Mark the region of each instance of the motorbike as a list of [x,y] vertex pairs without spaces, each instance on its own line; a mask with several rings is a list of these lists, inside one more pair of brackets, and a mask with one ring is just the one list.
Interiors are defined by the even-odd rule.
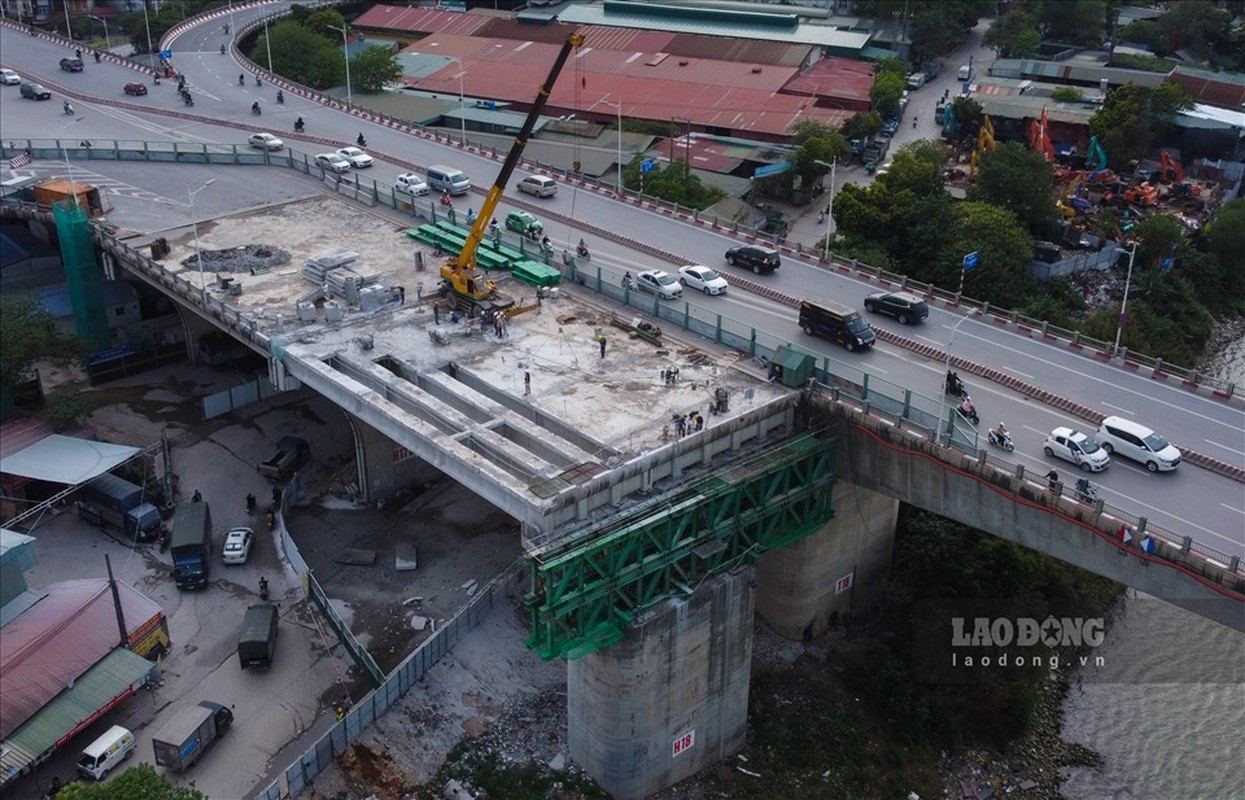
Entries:
[[261,79],[257,74],[254,79],[255,81],[255,86],[260,87],[258,86],[262,86],[262,81]]
[[262,110],[258,103],[252,104],[251,113],[254,115],[262,115]]
[[94,55],[94,59],[96,63],[101,63],[101,55],[99,52],[95,52]]
[[294,124],[294,131],[298,133],[303,133],[305,126],[303,121],[300,117]]
[[158,537],[159,548],[160,552],[165,552],[169,545],[170,537],[170,533],[167,526],[161,526]]
[[944,384],[944,394],[962,398],[967,396],[966,386],[956,373],[948,370]]
[[245,84],[245,78],[244,74],[240,74],[238,80],[239,87],[240,86],[244,86]]
[[958,411],[962,416],[971,421],[974,426],[978,426],[980,421],[978,413],[970,398],[966,394],[964,397],[965,402],[958,407]]
[[577,257],[585,261],[591,261],[590,257],[589,250],[586,244],[581,240],[577,248]]
[[246,509],[248,514],[254,513],[257,503],[257,499],[253,493],[248,493],[246,500]]
[[1087,478],[1079,478],[1075,487],[1076,499],[1081,502],[1092,504],[1098,500],[1098,494],[1096,488],[1091,484]]
[[367,146],[366,140],[362,133],[360,133],[356,141],[358,147],[363,148]]
[[226,47],[223,43],[221,46],[220,44],[220,54],[224,55],[225,53],[226,55]]
[[194,107],[194,101],[192,95],[187,91],[183,96],[183,100],[185,105],[189,107]]
[[279,90],[276,97],[277,104],[284,104],[284,97],[283,92]]
[[63,113],[66,115],[73,115],[74,111],[73,106],[66,101],[63,105]]
[[1006,433],[1001,436],[997,433],[995,429],[991,429],[988,433],[988,440],[991,445],[997,446],[1002,448],[1008,452],[1014,452],[1014,445],[1010,433]]
[[266,578],[262,576],[259,580],[259,595],[261,600],[266,601],[269,597],[269,593],[268,582]]

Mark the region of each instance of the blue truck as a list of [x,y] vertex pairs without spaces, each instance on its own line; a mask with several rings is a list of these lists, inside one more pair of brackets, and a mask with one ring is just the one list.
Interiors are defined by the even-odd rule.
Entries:
[[115,475],[105,473],[84,484],[78,491],[78,512],[83,519],[99,527],[109,524],[123,531],[136,540],[147,540],[155,537],[161,527],[161,517],[156,506],[146,500],[146,494],[143,488]]

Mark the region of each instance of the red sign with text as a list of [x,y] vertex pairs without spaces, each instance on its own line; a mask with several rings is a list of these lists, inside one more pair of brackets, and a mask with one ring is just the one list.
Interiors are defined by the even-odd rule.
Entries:
[[693,729],[675,739],[672,748],[672,756],[677,757],[694,746],[695,738],[695,731]]

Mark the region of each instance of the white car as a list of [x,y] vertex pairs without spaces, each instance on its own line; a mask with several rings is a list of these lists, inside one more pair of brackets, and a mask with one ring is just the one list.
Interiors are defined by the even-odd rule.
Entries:
[[1176,469],[1182,460],[1182,454],[1180,450],[1166,441],[1163,437],[1148,427],[1117,416],[1107,416],[1102,422],[1097,433],[1103,448],[1109,453],[1114,453],[1144,464],[1150,472],[1164,472]]
[[319,154],[315,156],[314,161],[315,165],[326,172],[341,173],[348,172],[351,166],[350,162],[343,156],[336,152]]
[[1060,427],[1053,430],[1046,439],[1044,445],[1044,452],[1048,457],[1055,456],[1075,464],[1087,472],[1098,472],[1106,469],[1110,462],[1109,452],[1098,445],[1093,437],[1066,427]]
[[638,273],[636,280],[636,287],[640,290],[653,293],[664,299],[673,299],[681,297],[682,289],[678,281],[667,273],[661,270],[649,270]]
[[248,139],[250,147],[263,150],[274,151],[280,150],[285,146],[281,139],[270,133],[254,133]]
[[362,150],[356,147],[345,147],[337,150],[336,152],[347,160],[352,167],[360,169],[373,166],[373,158]]
[[11,69],[3,68],[5,69],[0,69],[0,84],[7,85],[19,85],[22,81],[20,75]]
[[700,265],[688,265],[679,268],[679,280],[685,287],[702,291],[708,295],[721,295],[727,293],[728,283],[720,274],[710,268]]
[[417,196],[423,196],[429,194],[429,187],[425,180],[419,175],[415,173],[405,173],[399,175],[395,180],[394,186],[395,190]]
[[253,529],[245,527],[232,528],[226,536],[223,548],[222,559],[225,564],[242,564],[247,562],[254,539]]

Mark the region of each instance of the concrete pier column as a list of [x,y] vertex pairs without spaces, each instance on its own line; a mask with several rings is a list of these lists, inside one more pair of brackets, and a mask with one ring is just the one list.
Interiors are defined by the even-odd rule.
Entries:
[[836,516],[820,530],[782,550],[767,552],[758,562],[756,608],[761,617],[781,635],[795,640],[817,636],[827,630],[832,613],[851,613],[853,596],[888,572],[892,556],[899,501],[892,498],[839,480],[834,485],[833,506]]
[[346,414],[355,435],[356,466],[358,478],[357,483],[361,499],[369,504],[386,498],[401,490],[416,485],[429,483],[440,478],[443,474],[428,463],[354,415]]
[[749,567],[705,581],[688,599],[668,602],[636,621],[619,643],[584,658],[568,662],[568,740],[572,757],[617,800],[638,800],[666,788],[740,750],[745,740],[753,629],[754,568]]

